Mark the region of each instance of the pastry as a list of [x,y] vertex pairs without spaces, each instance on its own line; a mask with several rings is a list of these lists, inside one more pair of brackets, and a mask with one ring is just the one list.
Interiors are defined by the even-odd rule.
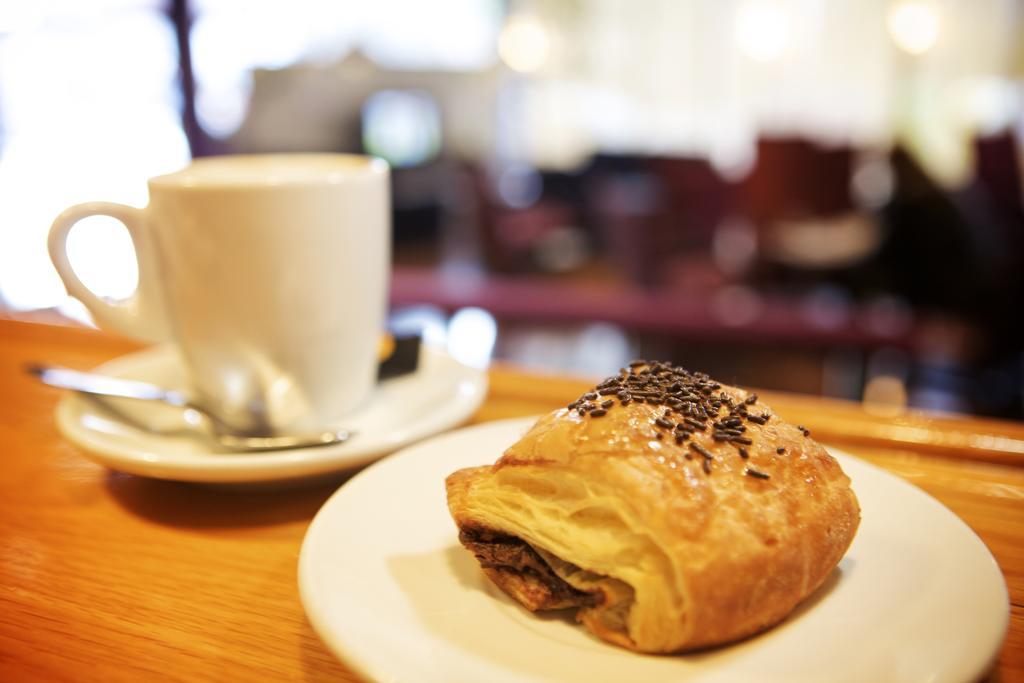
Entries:
[[474,553],[487,577],[530,611],[571,608],[585,627],[606,641],[641,652],[669,653],[717,645],[748,636],[778,623],[829,576],[848,548],[859,524],[859,504],[841,467],[803,428],[785,422],[753,394],[664,363],[637,361],[560,410],[543,417],[492,465],[458,470],[446,479],[448,505],[463,545]]

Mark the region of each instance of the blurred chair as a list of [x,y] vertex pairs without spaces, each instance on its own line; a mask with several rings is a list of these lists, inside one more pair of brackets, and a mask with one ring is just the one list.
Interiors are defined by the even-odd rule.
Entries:
[[607,257],[630,281],[649,287],[668,284],[675,262],[695,256],[707,261],[712,233],[733,209],[735,203],[734,188],[717,173],[708,160],[694,158],[657,156],[616,156],[606,154],[597,156],[586,172],[587,210],[592,228]]
[[851,189],[855,163],[860,151],[848,146],[825,147],[803,138],[760,138],[757,145],[757,158],[752,170],[739,186],[740,212],[757,227],[759,247],[755,281],[764,286],[810,288],[824,286],[841,288],[853,294],[873,293],[879,278],[872,270],[872,263],[884,239],[884,228],[875,213],[857,206]]
[[809,216],[828,217],[851,210],[853,206],[850,190],[854,151],[849,147],[822,147],[802,138],[760,138],[757,143],[757,153],[754,167],[740,186],[743,209],[748,217],[760,224],[767,224],[775,220],[797,218]]
[[481,247],[482,264],[490,271],[506,274],[536,274],[572,272],[584,264],[591,248],[582,228],[581,203],[578,177],[570,173],[543,173],[521,164],[510,164],[489,169],[477,164],[466,163],[464,167],[464,181],[472,191],[476,227]]

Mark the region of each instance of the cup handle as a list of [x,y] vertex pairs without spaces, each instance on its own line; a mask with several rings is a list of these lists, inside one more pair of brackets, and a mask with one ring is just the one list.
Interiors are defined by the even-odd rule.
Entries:
[[[163,303],[153,250],[150,228],[146,219],[144,210],[111,202],[91,202],[72,206],[61,213],[52,224],[48,238],[49,255],[69,294],[82,302],[90,312],[99,326],[148,342],[158,342],[170,339],[170,328]],[[83,284],[72,268],[67,252],[67,238],[72,227],[79,221],[91,215],[105,215],[120,221],[127,229],[133,244],[138,265],[139,283],[134,293],[125,300],[103,300]]]

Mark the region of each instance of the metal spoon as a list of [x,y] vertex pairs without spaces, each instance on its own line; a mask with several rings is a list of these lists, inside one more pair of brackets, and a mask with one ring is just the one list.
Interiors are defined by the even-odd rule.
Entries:
[[112,397],[161,402],[180,408],[184,411],[186,420],[190,425],[203,424],[205,432],[218,443],[228,449],[238,451],[282,450],[334,444],[346,441],[354,434],[350,431],[343,430],[298,434],[252,435],[233,432],[224,422],[200,406],[194,403],[182,392],[168,389],[144,382],[79,371],[63,367],[32,364],[25,369],[46,384],[95,396]]

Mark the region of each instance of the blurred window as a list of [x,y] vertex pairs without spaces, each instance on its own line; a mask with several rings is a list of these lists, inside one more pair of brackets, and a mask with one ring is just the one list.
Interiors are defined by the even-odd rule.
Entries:
[[[158,0],[94,0],[90,2],[0,2],[0,305],[24,309],[56,305],[64,300],[63,289],[47,257],[45,237],[51,222],[63,208],[87,200],[109,200],[141,206],[147,202],[146,178],[182,166],[190,155],[181,127],[177,83],[177,53],[173,29]],[[122,297],[132,293],[136,280],[133,253],[125,230],[115,220],[96,217],[74,230],[69,250],[80,277],[103,296]]]
[[478,70],[490,66],[496,59],[496,37],[504,14],[501,0],[378,0],[373,3],[353,0],[272,0],[256,3],[239,0],[193,0],[195,19],[191,36],[197,91],[197,118],[208,133],[222,137],[232,134],[243,122],[252,87],[252,72],[256,69],[277,69],[301,62],[324,66],[341,60],[357,48],[381,67],[394,69],[460,71]]
[[363,108],[363,144],[366,152],[383,158],[396,167],[416,166],[430,161],[436,157],[441,147],[441,117],[436,101],[427,93],[420,91],[383,90],[376,93],[369,98]]
[[[0,307],[29,309],[63,304],[68,300],[46,254],[45,237],[51,221],[64,208],[80,201],[103,200],[142,206],[147,202],[146,178],[177,169],[189,161],[189,147],[181,125],[177,42],[165,0],[53,0],[46,2],[0,2]],[[191,0],[191,50],[196,83],[196,114],[206,132],[219,138],[233,134],[246,116],[254,68],[280,69],[297,63],[330,64],[357,48],[381,66],[398,69],[475,70],[496,62],[496,41],[504,10],[501,0],[382,0],[371,3],[348,0],[271,0],[255,3],[238,0]],[[400,165],[428,160],[440,146],[440,114],[430,97],[414,92],[388,92],[368,103],[368,137],[377,151]],[[121,299],[132,292],[138,277],[129,238],[115,220],[95,217],[73,230],[69,248],[76,271],[100,295]]]

